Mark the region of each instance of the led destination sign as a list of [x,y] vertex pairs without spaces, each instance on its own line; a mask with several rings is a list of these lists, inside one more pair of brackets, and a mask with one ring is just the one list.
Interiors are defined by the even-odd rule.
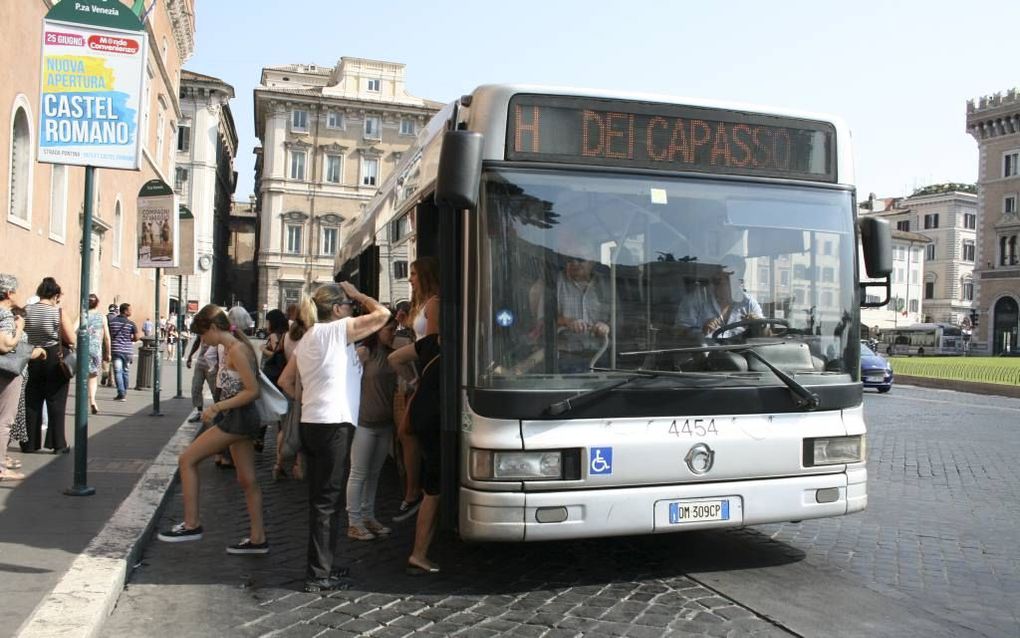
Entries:
[[684,171],[728,173],[836,182],[835,129],[828,123],[704,108],[570,97],[519,95],[511,99],[508,116],[507,159],[516,160],[574,163]]

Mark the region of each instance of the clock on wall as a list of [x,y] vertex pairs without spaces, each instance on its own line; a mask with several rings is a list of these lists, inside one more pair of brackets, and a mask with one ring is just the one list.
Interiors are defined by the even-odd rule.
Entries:
[[201,255],[198,260],[198,268],[202,271],[207,271],[211,269],[212,263],[212,257],[209,255]]

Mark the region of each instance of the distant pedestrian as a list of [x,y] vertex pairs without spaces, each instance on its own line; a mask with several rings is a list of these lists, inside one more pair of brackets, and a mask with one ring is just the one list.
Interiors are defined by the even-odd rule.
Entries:
[[241,332],[247,334],[253,326],[253,322],[250,314],[239,301],[228,311],[228,317],[231,323]]
[[153,321],[147,317],[144,321],[142,325],[142,333],[143,337],[147,338],[151,338],[153,336],[155,328]]
[[396,372],[388,363],[388,356],[392,353],[396,319],[391,317],[382,329],[365,339],[356,351],[363,368],[358,424],[351,449],[351,468],[346,493],[349,523],[347,536],[355,540],[370,540],[390,534],[391,530],[375,518],[375,502],[379,475],[392,443],[395,427],[394,422],[393,405],[397,382]]
[[255,350],[244,334],[233,326],[222,308],[209,304],[196,315],[192,327],[205,344],[214,347],[222,346],[227,354],[220,364],[221,389],[220,398],[203,412],[203,419],[212,424],[180,455],[179,468],[184,509],[184,521],[158,534],[160,541],[179,542],[199,540],[203,535],[199,507],[199,476],[197,466],[202,460],[229,448],[237,469],[237,477],[245,496],[250,522],[250,535],[225,550],[231,554],[268,554],[269,548],[263,524],[262,495],[256,479],[252,438],[260,424],[254,404],[259,395],[258,368]]
[[[69,380],[61,368],[64,345],[74,347],[76,340],[71,320],[61,309],[62,289],[52,277],[45,277],[36,290],[39,302],[26,307],[25,331],[31,344],[46,350],[46,358],[33,360],[29,364],[28,385],[26,389],[26,412],[29,440],[22,450],[29,452],[38,451],[43,443],[52,450],[54,454],[69,452],[65,429],[65,417]],[[43,418],[42,411],[44,402],[48,415],[47,432],[44,443],[41,432]]]
[[218,399],[218,390],[216,386],[216,378],[219,367],[218,348],[205,344],[201,339],[197,338],[186,360],[186,366],[192,369],[192,362],[197,353],[198,359],[194,367],[191,393],[193,406],[195,410],[194,414],[189,418],[189,422],[195,423],[201,420],[204,404],[204,388],[208,387],[214,402]]
[[[335,564],[334,553],[340,531],[349,436],[359,416],[362,367],[355,351],[355,343],[383,328],[391,313],[373,299],[361,293],[349,283],[323,285],[302,301],[297,320],[301,338],[280,379],[280,388],[293,397],[297,379],[301,384],[301,440],[306,457],[309,488],[310,526],[305,591],[316,592],[343,589],[347,586]],[[362,316],[342,318],[341,304],[346,297],[359,303],[365,312]]]
[[[98,307],[99,299],[97,295],[90,293],[88,305],[89,309],[86,318],[86,328],[89,338],[89,352],[80,354],[89,356],[89,376],[87,386],[90,407],[92,414],[98,414],[98,407],[96,401],[97,388],[100,374],[104,361],[109,361],[111,344],[109,329],[106,318]],[[75,330],[79,327],[76,323]]]
[[[265,343],[261,349],[261,370],[275,385],[286,363],[286,356],[284,346],[284,342],[288,327],[288,322],[283,312],[278,309],[274,309],[265,314],[269,332]],[[255,448],[260,454],[263,450],[267,426],[264,424],[255,442]],[[274,478],[278,473],[278,468],[274,467]],[[277,433],[282,432],[282,427],[277,427]],[[277,450],[279,450],[280,437],[278,436]],[[278,425],[282,424],[282,420]]]
[[175,358],[177,341],[178,337],[175,324],[168,322],[167,326],[166,343],[166,360],[170,361]]
[[129,379],[130,367],[134,360],[135,350],[134,343],[139,340],[137,325],[129,319],[132,314],[132,309],[130,303],[122,303],[119,308],[120,314],[108,321],[111,343],[113,376],[117,390],[116,401],[126,401],[126,395],[129,385]]

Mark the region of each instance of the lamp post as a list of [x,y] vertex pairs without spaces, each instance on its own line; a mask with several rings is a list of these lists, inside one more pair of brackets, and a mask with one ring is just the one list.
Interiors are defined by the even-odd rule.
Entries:
[[979,318],[979,311],[975,308],[971,308],[969,315],[971,326],[971,334],[970,341],[968,345],[968,351],[969,351],[977,335],[977,331]]

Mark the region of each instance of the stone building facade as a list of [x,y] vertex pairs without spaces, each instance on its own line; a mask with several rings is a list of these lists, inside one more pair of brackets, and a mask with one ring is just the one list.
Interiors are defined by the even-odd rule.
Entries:
[[173,184],[181,205],[188,207],[195,219],[195,275],[184,277],[183,294],[188,309],[200,308],[210,302],[232,307],[230,290],[216,290],[214,284],[219,270],[228,267],[228,233],[225,229],[231,212],[232,201],[237,179],[234,167],[238,139],[229,102],[234,96],[234,88],[217,78],[185,70],[181,75],[180,98],[183,118],[178,123],[176,143],[176,164]]
[[336,66],[286,65],[265,68],[254,92],[256,134],[261,143],[256,160],[257,213],[259,218],[257,260],[260,315],[270,308],[285,308],[315,287],[333,280],[333,261],[342,240],[342,224],[357,217],[441,104],[410,95],[405,89],[405,66],[399,63],[343,57]]
[[[0,271],[13,273],[20,281],[22,300],[31,295],[43,277],[52,275],[62,287],[65,298],[64,307],[78,317],[85,168],[46,164],[35,161],[38,141],[42,20],[55,3],[50,0],[19,0],[17,10],[7,12],[4,43],[0,50],[0,97],[7,135],[0,136],[0,190],[3,194],[0,217]],[[130,302],[139,321],[153,314],[155,272],[136,268],[136,197],[143,183],[156,177],[172,185],[175,160],[173,144],[182,115],[178,94],[182,64],[193,54],[195,26],[195,0],[164,0],[155,4],[145,21],[148,44],[147,82],[142,101],[142,165],[139,171],[97,169],[93,206],[94,216],[90,290],[98,295],[102,304]],[[168,306],[168,288],[161,291],[163,313]],[[117,10],[130,11],[132,2],[121,0]]]
[[1020,201],[1020,90],[1013,89],[1004,94],[1000,93],[967,102],[966,127],[978,144],[979,156],[977,247],[975,274],[977,308],[979,317],[976,346],[991,354],[1017,351],[1020,332],[1020,219],[1017,206]]

